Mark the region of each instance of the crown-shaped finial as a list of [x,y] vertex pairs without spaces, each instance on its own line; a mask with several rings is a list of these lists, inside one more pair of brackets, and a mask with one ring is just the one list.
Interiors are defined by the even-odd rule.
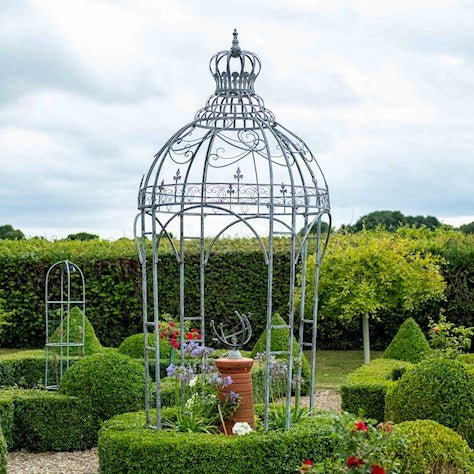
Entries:
[[232,42],[231,53],[233,57],[236,57],[240,55],[241,49],[239,45],[237,29],[234,29],[233,34],[233,38]]
[[239,44],[237,29],[234,29],[231,49],[218,52],[211,58],[210,65],[211,72],[216,82],[216,94],[239,93],[254,94],[254,82],[260,71],[261,65],[260,60],[256,54],[248,51],[242,50]]

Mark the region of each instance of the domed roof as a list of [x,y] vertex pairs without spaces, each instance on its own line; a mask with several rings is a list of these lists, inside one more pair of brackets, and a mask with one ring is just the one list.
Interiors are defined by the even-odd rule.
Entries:
[[176,132],[155,156],[153,163],[141,182],[137,207],[172,214],[197,211],[203,207],[210,208],[214,214],[227,214],[232,213],[261,216],[295,214],[313,216],[329,211],[329,198],[326,181],[313,155],[302,139],[277,122],[272,112],[266,108],[263,99],[254,92],[254,83],[261,70],[261,62],[256,54],[241,49],[235,29],[231,48],[217,53],[210,59],[210,69],[216,83],[216,89],[202,109],[198,111],[193,121]]

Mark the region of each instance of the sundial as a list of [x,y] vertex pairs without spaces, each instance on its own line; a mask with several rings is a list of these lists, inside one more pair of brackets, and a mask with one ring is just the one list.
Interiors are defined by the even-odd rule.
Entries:
[[229,329],[229,334],[224,334],[224,326],[222,322],[218,324],[217,329],[213,320],[210,321],[211,328],[214,334],[213,340],[221,342],[225,347],[229,348],[229,353],[227,357],[230,359],[241,359],[242,357],[239,349],[246,344],[250,339],[252,335],[252,331],[250,322],[250,318],[252,317],[253,313],[246,314],[235,311],[237,319],[237,323]]

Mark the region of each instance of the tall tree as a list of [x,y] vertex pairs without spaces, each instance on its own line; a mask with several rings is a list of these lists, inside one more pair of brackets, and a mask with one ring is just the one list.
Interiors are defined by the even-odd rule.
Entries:
[[25,236],[22,231],[18,229],[14,229],[11,225],[2,225],[4,226],[0,226],[0,239],[15,240],[19,240],[25,238]]
[[99,239],[98,235],[85,232],[79,232],[81,233],[69,234],[66,239],[67,240],[73,240],[88,241],[92,240]]
[[[415,310],[428,300],[441,300],[445,287],[445,283],[438,264],[440,260],[427,252],[423,253],[415,248],[416,243],[411,239],[396,233],[381,230],[369,231],[364,230],[356,234],[338,234],[328,247],[321,272],[319,289],[320,313],[323,318],[362,318],[364,357],[366,363],[370,361],[369,318],[380,319],[382,312],[398,310]],[[314,280],[315,262],[314,257],[308,257],[307,292],[305,300],[309,302],[314,289]],[[306,304],[307,317],[311,317],[312,308]]]
[[405,226],[410,226],[419,227],[424,226],[430,229],[433,229],[442,226],[441,222],[434,216],[405,216],[399,211],[393,211],[383,210],[381,211],[375,211],[361,217],[358,220],[353,226],[349,226],[349,229],[356,232],[360,231],[364,229],[370,230],[381,227],[389,231],[394,231],[400,227]]

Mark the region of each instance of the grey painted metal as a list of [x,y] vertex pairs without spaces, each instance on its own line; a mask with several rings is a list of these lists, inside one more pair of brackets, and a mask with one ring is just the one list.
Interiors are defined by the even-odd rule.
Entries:
[[[85,337],[85,280],[82,270],[75,264],[66,259],[55,263],[47,271],[45,283],[45,387],[49,390],[57,390],[64,373],[71,365],[71,356],[70,349],[74,348],[75,355],[84,355]],[[71,310],[77,306],[82,312],[80,339],[71,339],[70,316]],[[60,342],[52,340],[57,333]],[[74,283],[76,287],[74,292],[72,287]]]
[[[145,344],[146,408],[148,426],[161,430],[160,373],[156,371],[156,396],[152,404],[149,362],[154,358],[155,368],[159,367],[159,325],[164,308],[160,299],[159,275],[162,270],[159,257],[164,248],[162,239],[169,243],[176,257],[179,273],[179,321],[182,345],[185,341],[185,326],[191,323],[200,328],[202,336],[200,343],[204,346],[206,339],[206,269],[212,260],[212,251],[221,237],[237,228],[256,238],[262,252],[262,260],[267,267],[267,282],[256,282],[266,286],[265,404],[264,425],[268,430],[271,379],[270,362],[272,356],[286,356],[288,364],[288,380],[286,394],[286,428],[291,426],[293,381],[296,381],[296,406],[300,403],[301,379],[301,360],[304,356],[303,348],[311,348],[311,405],[313,409],[316,372],[317,290],[321,260],[328,240],[321,237],[321,221],[328,215],[330,221],[330,207],[327,183],[315,158],[304,141],[277,122],[274,115],[255,91],[255,82],[260,72],[261,62],[257,55],[240,47],[237,32],[234,30],[231,49],[218,52],[211,59],[209,67],[216,84],[215,92],[208,99],[204,107],[197,112],[193,120],[173,134],[156,155],[148,171],[141,180],[138,196],[139,215],[135,218],[134,233],[142,270],[143,326],[145,335],[154,334],[155,343],[152,348]],[[289,328],[288,351],[272,351],[271,343],[272,331],[283,327],[272,325],[274,284],[273,280],[275,241],[283,237],[290,259],[288,278],[288,311],[284,327]],[[189,239],[199,241],[199,305],[194,315],[186,305],[187,291],[186,243]],[[306,295],[306,258],[313,251],[317,262],[315,272],[315,295]],[[298,282],[302,288],[300,307],[295,307],[295,292]],[[297,331],[299,346],[295,363],[293,335]],[[151,421],[150,413],[153,403],[156,409],[156,420]],[[312,317],[306,317],[305,305],[310,305]],[[148,268],[147,251],[151,256],[152,269]],[[177,242],[171,238],[171,232],[177,232]],[[230,314],[243,309],[229,307]],[[185,363],[182,351],[180,362]]]
[[250,320],[252,313],[247,315],[236,310],[235,312],[238,322],[236,326],[232,327],[227,335],[224,334],[224,325],[222,322],[218,324],[219,331],[216,328],[214,320],[209,321],[211,328],[215,336],[214,340],[219,342],[226,347],[229,348],[228,358],[233,359],[243,359],[240,350],[244,345],[248,343],[252,335],[252,330]]

